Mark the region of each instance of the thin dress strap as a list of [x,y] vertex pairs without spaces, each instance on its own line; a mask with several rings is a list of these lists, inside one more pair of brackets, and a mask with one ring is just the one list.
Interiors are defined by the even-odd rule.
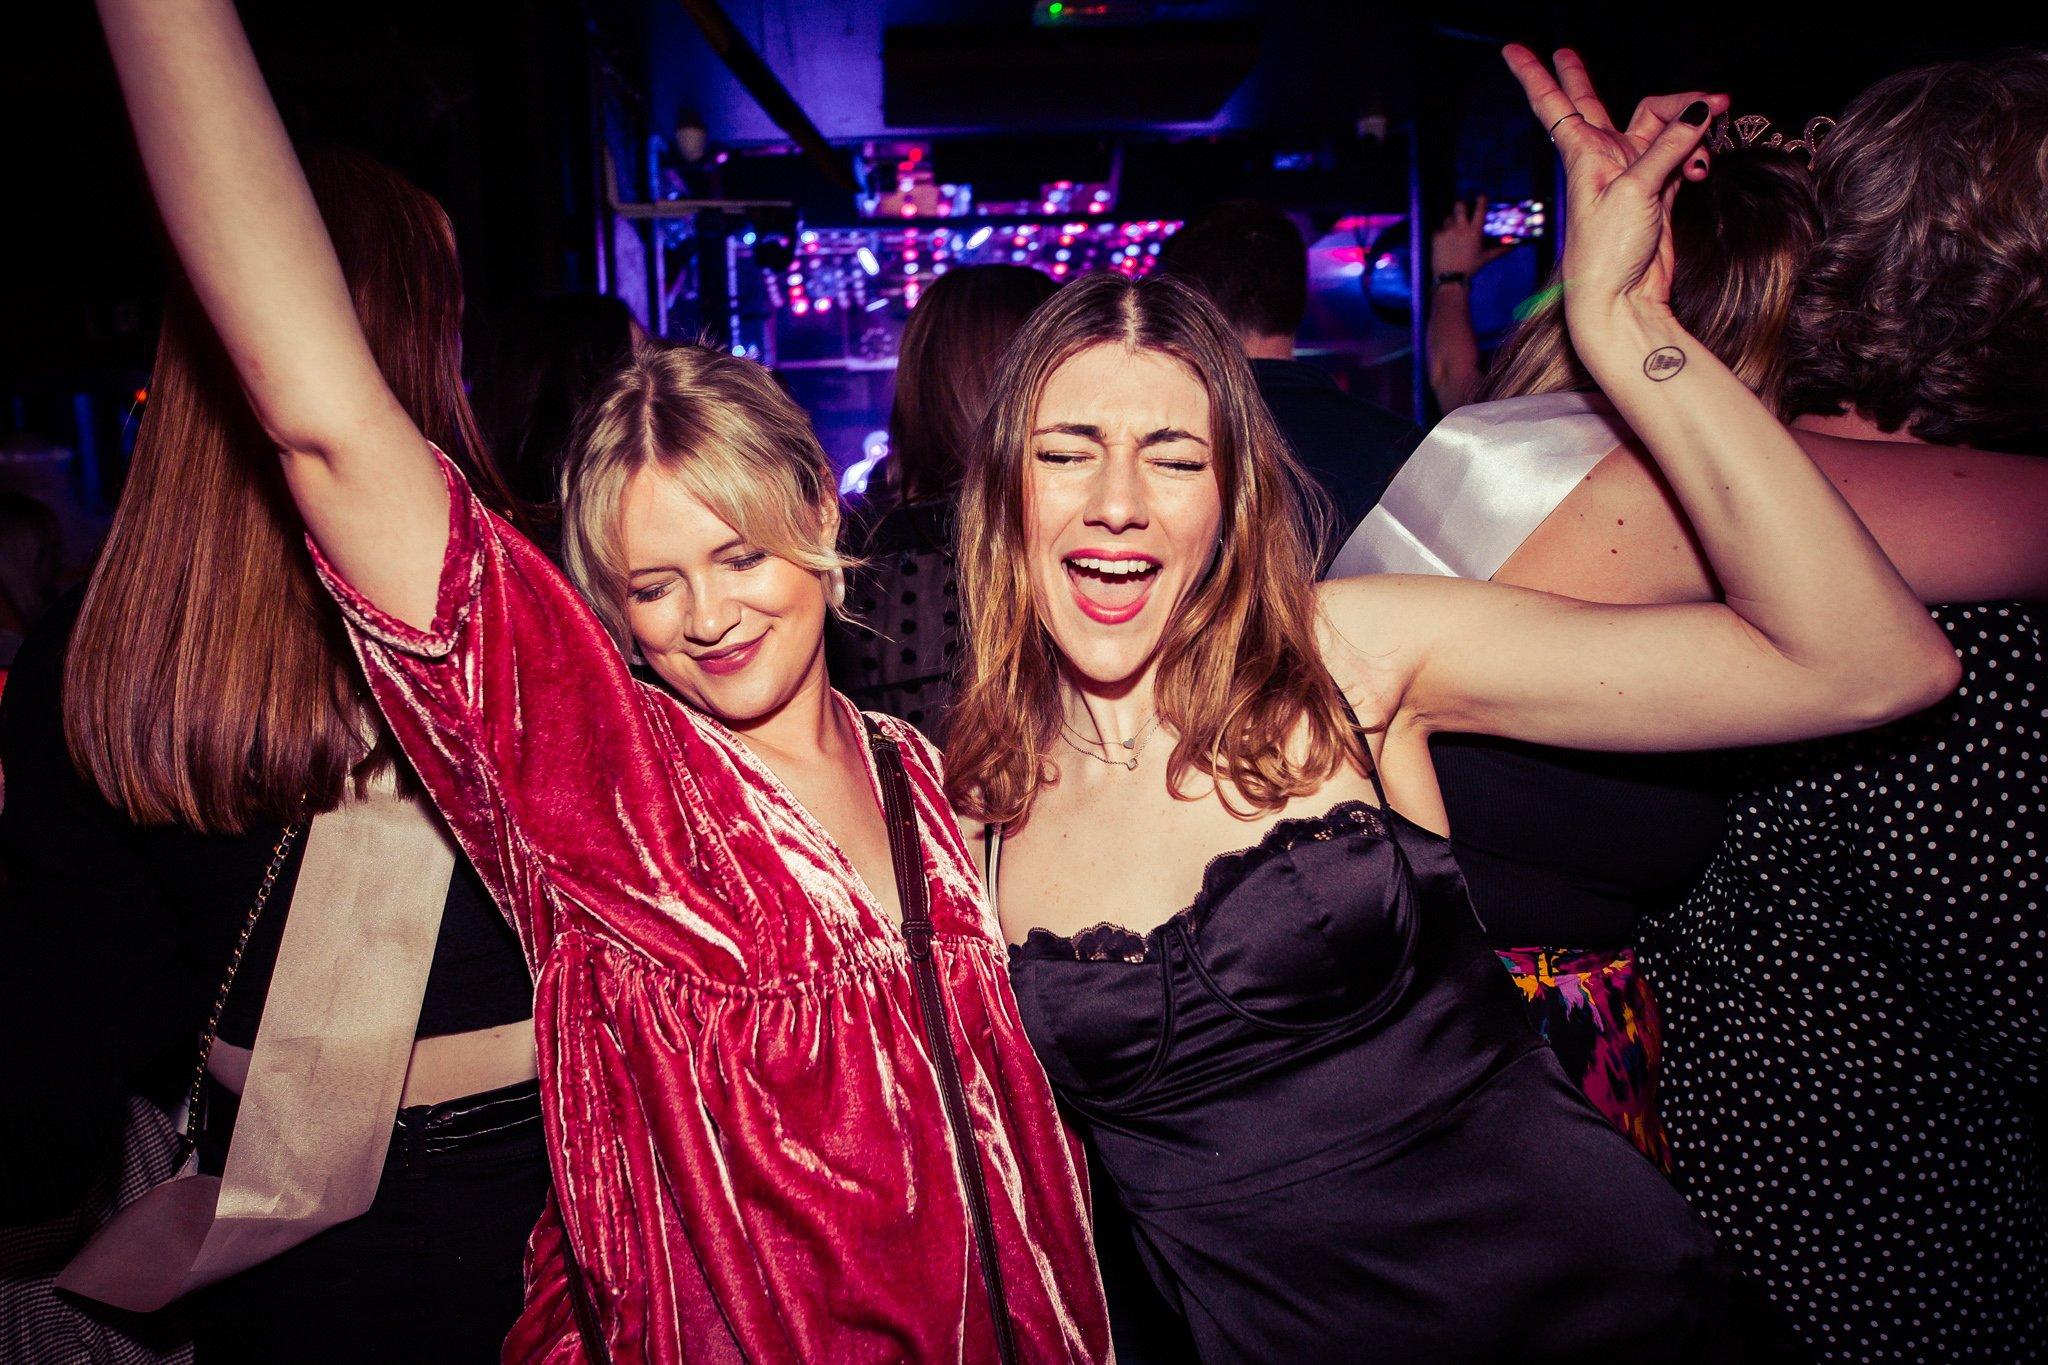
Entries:
[[1390,808],[1370,746],[1367,731],[1359,721],[1349,700],[1341,688],[1337,688],[1339,699],[1357,742],[1367,775],[1375,792],[1381,810],[1384,815]]
[[999,914],[999,864],[1002,839],[1000,828],[991,822],[984,826],[983,834],[986,890],[991,911]]

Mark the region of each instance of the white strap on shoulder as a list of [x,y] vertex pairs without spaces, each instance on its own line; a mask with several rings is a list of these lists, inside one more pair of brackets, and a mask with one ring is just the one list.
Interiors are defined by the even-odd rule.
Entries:
[[213,1222],[188,1280],[188,1289],[255,1264],[367,1210],[380,1185],[457,853],[445,826],[422,802],[399,794],[389,767],[378,773],[367,794],[314,817],[257,1033]]
[[1409,457],[1380,500],[1342,547],[1325,577],[1334,578],[1385,572],[1489,579],[1603,457],[1631,437],[1606,400],[1597,394],[1553,393],[1461,407],[1436,426]]

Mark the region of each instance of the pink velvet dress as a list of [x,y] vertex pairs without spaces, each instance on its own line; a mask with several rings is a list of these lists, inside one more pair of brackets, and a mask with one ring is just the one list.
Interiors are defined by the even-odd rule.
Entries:
[[[582,1359],[563,1240],[567,1238],[613,1361],[994,1361],[995,1337],[934,1060],[926,1046],[903,934],[843,853],[761,762],[724,727],[635,678],[585,603],[542,554],[482,507],[444,458],[453,508],[433,627],[422,632],[376,609],[314,555],[343,612],[379,705],[441,812],[521,936],[535,977],[540,1079],[556,1194],[528,1249],[528,1305],[504,1350],[508,1361]],[[912,728],[884,719],[909,768],[949,1026],[993,1217],[995,1242],[1019,1355],[1029,1362],[1105,1360],[1110,1340],[1076,1157],[1010,994],[1004,945],[943,794],[934,750]]]

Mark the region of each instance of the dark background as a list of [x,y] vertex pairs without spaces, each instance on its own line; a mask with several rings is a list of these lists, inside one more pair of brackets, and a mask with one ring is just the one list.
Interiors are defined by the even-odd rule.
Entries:
[[[1547,193],[1548,155],[1494,49],[1501,39],[1579,46],[1617,111],[1645,93],[1694,86],[1731,91],[1738,111],[1766,112],[1795,132],[1809,115],[1833,111],[1875,78],[1908,65],[2048,42],[2048,22],[2000,5],[1941,4],[1903,22],[1868,7],[1458,3],[1417,6],[1152,0],[1109,65],[1035,57],[1029,0],[727,0],[726,13],[836,146],[901,132],[953,139],[953,163],[986,197],[1002,181],[1084,175],[1119,142],[1125,149],[1125,214],[1181,216],[1243,192],[1405,212],[1408,128],[1414,127],[1426,220],[1471,191]],[[644,182],[648,143],[694,109],[717,145],[735,149],[787,141],[717,59],[678,0],[248,0],[242,11],[277,98],[298,135],[356,145],[395,164],[445,202],[463,244],[474,330],[515,297],[595,285],[600,232],[597,147],[611,145],[630,195]],[[68,1],[9,5],[0,33],[0,434],[31,427],[65,441],[87,406],[119,433],[118,399],[146,375],[165,262],[90,5]],[[794,157],[774,162],[775,191],[829,217],[846,198]],[[1185,33],[1209,34],[1227,55],[1212,70],[1171,43]],[[1313,153],[1318,172],[1275,181],[1275,153]],[[962,63],[993,52],[1011,56],[960,81]],[[1387,144],[1358,136],[1359,119],[1385,118]],[[955,98],[948,75],[976,98]]]

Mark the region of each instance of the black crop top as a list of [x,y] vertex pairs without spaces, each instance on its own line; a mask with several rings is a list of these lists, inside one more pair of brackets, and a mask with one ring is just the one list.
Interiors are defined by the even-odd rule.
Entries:
[[1719,755],[1608,753],[1571,750],[1474,735],[1439,735],[1432,740],[1432,757],[1450,824],[1453,848],[1489,943],[1496,947],[1536,947],[1611,950],[1633,945],[1640,916],[1673,905],[1687,893],[1719,848],[1725,824],[1725,767]]
[[[466,858],[458,855],[446,898],[416,1034],[420,1038],[462,1033],[531,1018],[533,989],[517,940]],[[305,847],[303,836],[293,848],[274,894],[255,927],[221,1019],[219,1038],[243,1047],[252,1046],[275,965]],[[272,845],[266,841],[233,926],[238,929],[270,857]]]

